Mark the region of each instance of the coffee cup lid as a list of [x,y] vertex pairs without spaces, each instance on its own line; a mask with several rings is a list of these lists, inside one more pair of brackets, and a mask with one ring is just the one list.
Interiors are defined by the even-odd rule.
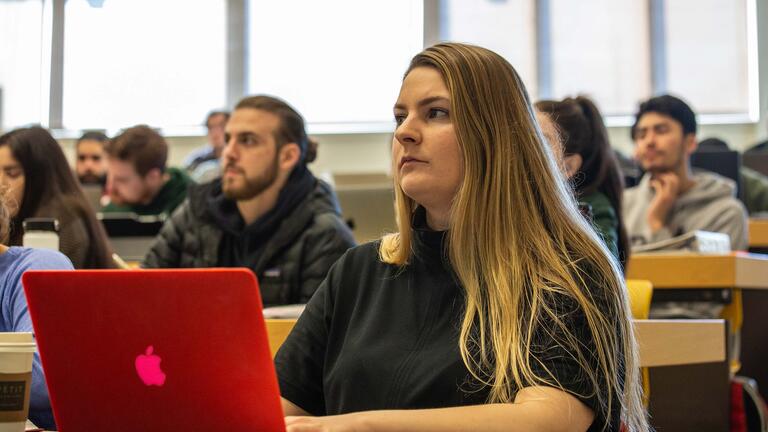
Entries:
[[0,352],[36,352],[36,344],[33,342],[8,342],[4,343],[0,342]]

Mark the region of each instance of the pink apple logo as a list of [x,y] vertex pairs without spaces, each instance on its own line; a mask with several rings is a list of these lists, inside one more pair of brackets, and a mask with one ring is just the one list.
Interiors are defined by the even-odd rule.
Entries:
[[166,374],[161,370],[160,366],[161,358],[153,353],[153,346],[149,345],[146,349],[145,354],[136,356],[135,367],[138,375],[145,385],[150,386],[163,386],[166,379]]

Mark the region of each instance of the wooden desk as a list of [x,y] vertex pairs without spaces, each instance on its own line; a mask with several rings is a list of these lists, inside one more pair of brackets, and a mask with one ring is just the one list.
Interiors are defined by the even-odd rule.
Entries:
[[726,329],[724,320],[634,320],[635,330],[640,350],[640,366],[649,367],[650,387],[650,399],[649,408],[652,426],[658,430],[682,432],[709,430],[728,430],[729,420],[729,375],[726,357]]
[[640,359],[641,367],[671,366],[677,365],[722,362],[726,360],[725,320],[634,320],[636,335],[640,349]]
[[271,352],[273,357],[279,348],[285,340],[296,323],[297,319],[265,319],[266,328]]
[[768,255],[735,252],[728,254],[717,255],[678,252],[676,253],[653,253],[632,255],[628,264],[627,279],[645,279],[651,281],[655,290],[668,288],[675,289],[689,288],[693,289],[712,288],[723,288],[768,289]]
[[749,219],[749,248],[768,248],[768,218],[762,218],[758,219]]
[[765,343],[768,337],[768,316],[765,311],[768,310],[768,255],[739,253],[733,253],[721,255],[708,255],[685,253],[661,253],[657,254],[638,254],[631,257],[627,270],[627,278],[651,280],[655,290],[674,289],[684,290],[691,289],[713,289],[728,290],[733,293],[731,304],[727,306],[732,325],[731,331],[740,333],[740,351],[734,355],[741,363],[739,374],[756,379],[762,395],[768,398],[768,369],[764,367],[768,359],[768,347]]

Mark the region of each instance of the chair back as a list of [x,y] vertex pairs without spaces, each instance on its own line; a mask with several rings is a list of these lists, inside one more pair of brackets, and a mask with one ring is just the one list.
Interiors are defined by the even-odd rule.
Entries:
[[274,357],[278,350],[289,334],[296,323],[297,319],[265,319],[267,334],[272,355]]
[[626,283],[628,291],[630,297],[630,301],[633,318],[638,319],[648,319],[653,291],[653,287],[650,281],[637,279],[628,279]]

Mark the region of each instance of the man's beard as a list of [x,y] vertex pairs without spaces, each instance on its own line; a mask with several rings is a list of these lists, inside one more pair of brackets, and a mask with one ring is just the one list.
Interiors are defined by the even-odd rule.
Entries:
[[99,176],[93,173],[88,172],[78,177],[81,184],[86,185],[97,185],[104,186],[106,183],[106,175]]
[[276,154],[274,161],[262,175],[254,179],[249,179],[240,171],[245,183],[242,187],[237,188],[230,186],[226,178],[226,176],[222,184],[222,190],[225,197],[231,199],[238,201],[246,201],[259,195],[276,182],[278,171],[278,159]]

